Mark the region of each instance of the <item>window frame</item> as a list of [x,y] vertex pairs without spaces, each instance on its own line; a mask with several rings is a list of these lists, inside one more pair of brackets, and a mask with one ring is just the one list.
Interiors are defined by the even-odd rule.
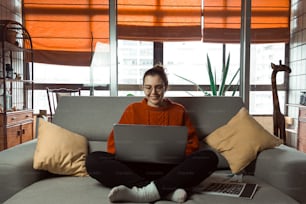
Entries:
[[[116,0],[110,0],[110,20],[110,30],[110,49],[111,71],[110,75],[111,80],[109,84],[105,86],[101,86],[95,87],[95,90],[109,91],[111,96],[115,96],[118,95],[118,91],[128,91],[139,90],[139,85],[123,84],[118,84],[118,69],[117,48],[116,21]],[[91,88],[83,85],[85,84],[62,84],[40,83],[34,83],[34,90],[45,90],[46,87],[53,88],[79,88],[83,91],[91,90]],[[154,42],[154,57],[153,61],[156,63],[163,62],[163,43],[159,42]],[[176,84],[168,86],[174,91],[178,91],[180,90],[187,91],[194,91],[194,85],[174,85]],[[249,91],[272,91],[271,85],[249,85]],[[285,73],[284,78],[284,83],[277,86],[279,91],[286,91],[286,101],[288,101],[288,87],[289,75]],[[289,50],[289,44],[287,43],[285,47],[285,59],[288,60]],[[206,90],[210,90],[209,85],[200,84],[200,87]],[[286,64],[289,62],[285,61],[284,63]],[[249,80],[249,76],[247,76]]]

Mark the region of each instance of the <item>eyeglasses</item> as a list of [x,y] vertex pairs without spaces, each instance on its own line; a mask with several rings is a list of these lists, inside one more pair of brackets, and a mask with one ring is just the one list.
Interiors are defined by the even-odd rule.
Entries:
[[154,87],[150,85],[144,85],[143,88],[145,92],[149,93],[153,91],[153,88],[156,92],[160,92],[159,93],[163,91],[164,89],[164,85],[157,85]]

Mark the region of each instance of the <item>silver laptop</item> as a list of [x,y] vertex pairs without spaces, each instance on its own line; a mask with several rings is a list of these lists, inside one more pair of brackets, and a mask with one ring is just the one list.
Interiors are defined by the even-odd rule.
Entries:
[[138,162],[161,163],[178,163],[184,159],[186,145],[187,143],[188,131],[186,126],[163,126],[145,125],[123,124],[115,124],[113,128],[114,132],[114,136],[116,152],[116,158],[125,161]]

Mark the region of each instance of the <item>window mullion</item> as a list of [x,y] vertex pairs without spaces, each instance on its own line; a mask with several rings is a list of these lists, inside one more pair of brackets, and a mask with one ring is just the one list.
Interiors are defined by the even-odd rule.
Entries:
[[153,58],[154,64],[163,64],[163,42],[154,42],[153,49],[154,49],[153,51],[154,55]]

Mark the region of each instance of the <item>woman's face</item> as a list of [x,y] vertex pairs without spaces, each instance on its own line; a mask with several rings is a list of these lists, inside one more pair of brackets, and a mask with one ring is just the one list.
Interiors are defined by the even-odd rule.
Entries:
[[165,94],[166,88],[164,82],[159,75],[147,75],[144,80],[143,87],[144,93],[146,97],[148,102],[146,103],[150,106],[155,107],[161,107],[163,104],[164,92]]

